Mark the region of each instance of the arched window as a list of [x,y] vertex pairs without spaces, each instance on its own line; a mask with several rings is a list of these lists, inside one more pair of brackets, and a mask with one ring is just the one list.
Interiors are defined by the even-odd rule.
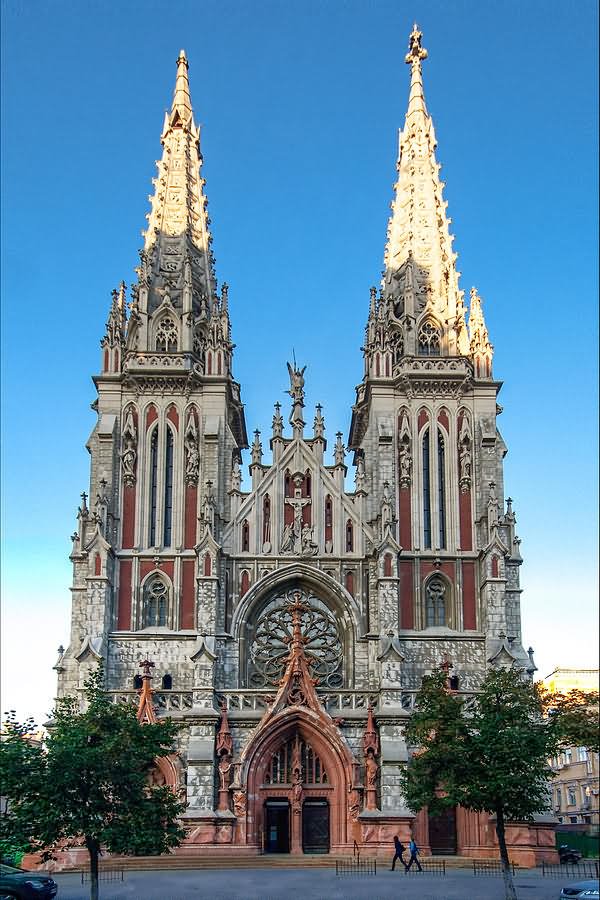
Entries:
[[240,597],[242,597],[246,594],[249,589],[250,585],[250,576],[248,571],[244,570],[241,575],[240,592]]
[[430,321],[424,321],[421,326],[418,333],[418,354],[421,356],[440,356],[441,341],[439,329]]
[[172,532],[172,515],[173,493],[173,457],[174,449],[173,434],[170,428],[167,426],[165,455],[164,510],[163,533],[163,545],[166,547],[171,546]]
[[303,784],[308,785],[328,784],[328,777],[320,758],[309,744],[298,736],[289,740],[273,755],[265,776],[266,783],[273,784],[292,784],[292,767],[299,767],[301,771]]
[[172,690],[172,677],[169,673],[162,676],[162,689],[167,690]]
[[242,552],[249,552],[249,525],[248,520],[244,520],[242,524],[241,531],[241,548]]
[[491,562],[491,575],[495,578],[499,577],[499,560],[497,556],[493,554]]
[[426,582],[425,589],[425,627],[447,626],[447,601],[448,587],[446,582],[442,577],[435,575]]
[[269,544],[271,540],[271,504],[270,497],[267,493],[263,500],[263,549],[265,544]]
[[203,571],[205,576],[211,576],[212,572],[212,562],[210,554],[207,552],[204,557],[204,567]]
[[459,676],[455,675],[451,676],[449,680],[449,684],[450,690],[454,691],[458,691],[459,689]]
[[324,521],[325,529],[325,540],[326,544],[332,542],[333,534],[333,504],[331,496],[327,495],[325,499]]
[[431,475],[430,452],[430,431],[428,427],[423,435],[422,444],[423,484],[423,531],[424,549],[431,549]]
[[386,553],[384,557],[384,577],[392,577],[392,557],[390,553]]
[[142,628],[161,626],[166,626],[167,624],[169,601],[169,588],[163,579],[159,575],[148,579],[144,586],[143,595]]
[[437,445],[438,481],[438,508],[439,516],[438,520],[439,528],[439,548],[446,549],[446,506],[445,473],[445,441],[441,430],[438,430]]
[[149,508],[150,515],[149,532],[149,546],[156,546],[156,528],[157,506],[158,461],[158,428],[155,428],[152,434],[150,444],[150,485]]
[[133,684],[134,690],[139,690],[141,689],[143,685],[142,676],[138,674],[136,674],[133,680]]
[[346,552],[353,552],[354,548],[354,535],[353,524],[351,520],[348,520],[346,526]]
[[174,320],[170,317],[166,316],[159,323],[156,334],[156,351],[171,353],[177,351],[178,342],[177,327]]

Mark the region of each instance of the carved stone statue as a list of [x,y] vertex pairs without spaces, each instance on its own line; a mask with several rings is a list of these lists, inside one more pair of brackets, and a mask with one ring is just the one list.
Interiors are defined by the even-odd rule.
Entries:
[[285,526],[282,538],[281,545],[281,552],[292,552],[294,548],[294,544],[295,538],[292,524],[289,524]]
[[375,788],[377,783],[378,765],[376,761],[372,750],[369,751],[365,759],[366,779],[367,787],[371,789]]
[[218,770],[219,768],[220,786],[221,790],[227,790],[229,786],[230,772],[232,765],[229,755],[224,755],[219,763]]
[[288,392],[292,399],[294,404],[299,404],[304,407],[304,373],[306,369],[306,365],[301,370],[297,370],[295,362],[293,369],[289,361],[287,364],[290,380],[290,389]]
[[412,458],[410,447],[408,443],[403,442],[400,447],[399,468],[400,466],[400,483],[401,487],[409,487],[411,482]]
[[240,490],[241,482],[241,469],[240,464],[238,459],[234,459],[232,465],[231,482],[231,486],[232,490]]
[[303,525],[301,534],[302,548],[302,554],[307,555],[315,555],[318,551],[318,546],[313,541],[313,530],[311,526],[307,524]]
[[123,450],[121,454],[122,468],[123,478],[126,485],[131,485],[135,484],[135,466],[137,455],[135,441],[130,437],[126,442]]

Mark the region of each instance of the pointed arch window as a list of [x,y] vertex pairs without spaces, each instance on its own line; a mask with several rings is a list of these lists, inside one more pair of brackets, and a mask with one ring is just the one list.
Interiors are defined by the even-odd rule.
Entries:
[[441,430],[438,429],[437,444],[438,493],[438,514],[439,536],[439,546],[442,550],[446,548],[446,494],[445,461],[445,440]]
[[143,595],[142,628],[155,627],[163,627],[167,625],[168,612],[169,608],[169,588],[163,579],[159,576],[155,576],[147,581],[144,586]]
[[325,514],[324,518],[325,532],[325,540],[326,544],[332,542],[333,532],[333,504],[331,496],[327,494],[325,501]]
[[178,341],[177,327],[174,320],[170,317],[166,316],[159,323],[156,334],[156,351],[171,353],[177,351]]
[[173,465],[174,445],[173,434],[170,428],[167,427],[166,438],[164,484],[164,506],[163,529],[163,545],[166,547],[171,546],[172,538],[172,517],[173,495]]
[[149,523],[149,546],[156,546],[156,530],[157,508],[158,468],[158,428],[155,428],[152,434],[150,442],[150,480],[149,503],[150,520]]
[[435,575],[426,582],[425,589],[425,627],[447,626],[447,611],[448,589],[447,583],[442,577]]
[[244,520],[242,524],[241,533],[241,548],[242,552],[249,552],[249,525],[248,520]]
[[433,322],[428,320],[422,323],[418,333],[418,354],[421,356],[439,356],[441,348],[441,338],[439,329]]
[[354,532],[352,520],[348,520],[346,526],[346,552],[353,552],[354,548]]
[[422,457],[423,479],[423,533],[424,549],[431,549],[431,473],[430,450],[430,430],[428,427],[424,433],[422,441]]

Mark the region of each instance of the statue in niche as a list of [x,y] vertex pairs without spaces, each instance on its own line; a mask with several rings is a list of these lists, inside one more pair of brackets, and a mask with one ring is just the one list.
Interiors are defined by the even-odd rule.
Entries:
[[228,755],[223,755],[218,766],[221,790],[227,790],[229,786],[230,771],[232,766],[231,760]]
[[400,449],[400,457],[399,461],[400,469],[400,483],[401,487],[406,487],[410,486],[411,481],[412,459],[410,447],[409,443],[407,441],[402,443]]
[[241,469],[240,464],[237,458],[233,460],[231,478],[231,484],[232,490],[240,490],[241,482]]
[[313,530],[311,526],[305,523],[301,530],[302,552],[305,555],[315,555],[318,551],[318,547],[313,541]]
[[282,538],[281,547],[281,552],[292,552],[294,548],[295,538],[292,524],[289,524],[285,526]]
[[133,485],[135,482],[135,466],[137,455],[135,443],[134,439],[128,438],[121,454],[122,468],[124,482],[128,485]]
[[378,768],[379,768],[374,756],[373,750],[369,749],[368,753],[365,760],[366,778],[367,788],[372,789],[376,788]]
[[293,369],[289,362],[287,364],[290,380],[290,389],[288,392],[292,399],[294,404],[304,405],[304,386],[305,382],[304,378],[305,366],[300,370],[297,369],[295,361]]
[[463,490],[467,490],[471,483],[471,478],[472,456],[469,444],[466,440],[462,443],[459,454],[460,474],[460,483]]
[[196,424],[194,416],[190,414],[186,430],[185,441],[186,462],[185,463],[185,478],[187,484],[192,484],[197,482],[199,470],[199,454]]

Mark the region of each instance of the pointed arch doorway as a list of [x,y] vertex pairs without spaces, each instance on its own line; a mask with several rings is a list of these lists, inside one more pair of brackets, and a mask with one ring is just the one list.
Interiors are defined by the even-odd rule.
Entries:
[[265,853],[328,854],[332,845],[346,842],[346,820],[343,814],[345,796],[347,789],[345,768],[324,738],[296,720],[266,743],[262,754],[257,754],[256,764],[249,773],[249,792],[256,795],[254,822],[256,826],[255,834]]

